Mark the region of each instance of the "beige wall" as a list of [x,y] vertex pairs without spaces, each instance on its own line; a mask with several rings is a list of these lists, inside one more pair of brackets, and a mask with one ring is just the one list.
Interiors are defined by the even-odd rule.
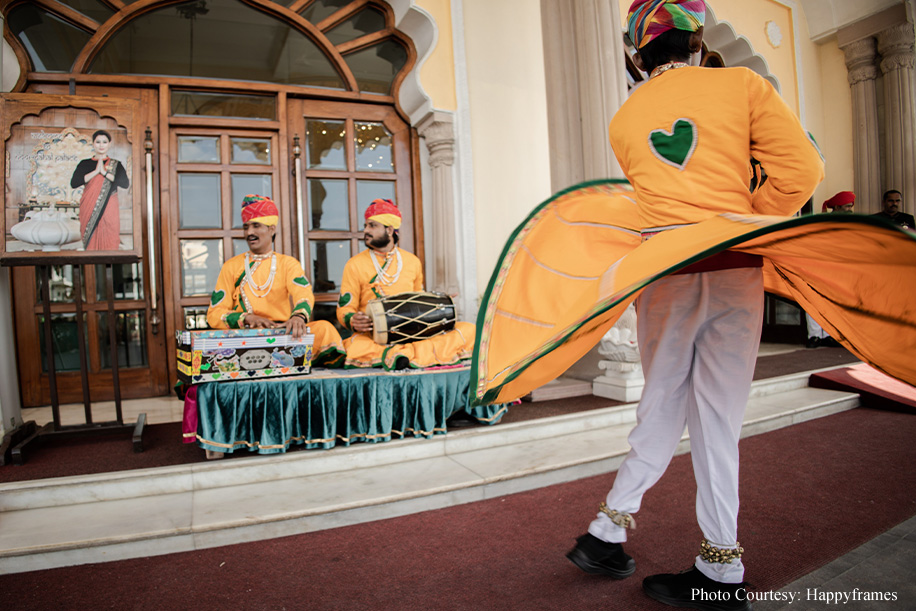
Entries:
[[550,195],[550,176],[544,67],[539,2],[528,0],[463,0],[463,9],[473,156],[473,184],[476,226],[478,294],[482,295],[508,236],[535,206]]
[[455,81],[453,33],[451,25],[451,5],[450,0],[417,0],[416,5],[430,14],[436,24],[437,30],[437,40],[434,48],[420,69],[420,79],[422,87],[431,99],[433,108],[438,110],[455,111],[457,107]]

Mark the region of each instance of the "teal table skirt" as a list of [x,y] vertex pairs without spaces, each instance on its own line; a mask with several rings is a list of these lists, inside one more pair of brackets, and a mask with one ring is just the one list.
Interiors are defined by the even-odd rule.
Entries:
[[291,445],[303,445],[308,448],[321,449],[358,442],[378,443],[401,437],[429,437],[447,432],[446,419],[462,410],[481,423],[496,424],[507,410],[507,405],[468,407],[469,367],[396,372],[385,372],[381,370],[313,370],[311,375],[235,382],[214,382],[195,385],[189,390],[185,403],[184,440],[214,451],[227,452],[244,449],[264,454],[285,452]]

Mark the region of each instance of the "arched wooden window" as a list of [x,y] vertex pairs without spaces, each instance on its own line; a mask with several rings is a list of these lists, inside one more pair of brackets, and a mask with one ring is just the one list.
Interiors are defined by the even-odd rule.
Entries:
[[[392,198],[402,209],[401,245],[423,258],[417,138],[398,102],[399,88],[418,60],[414,43],[395,27],[395,12],[384,0],[0,0],[6,39],[15,51],[21,69],[15,92],[135,98],[142,103],[138,125],[149,126],[154,149],[153,236],[143,236],[158,243],[156,264],[162,325],[157,334],[151,331],[150,259],[116,270],[114,283],[124,397],[164,394],[175,380],[174,331],[203,327],[212,284],[223,262],[245,248],[238,214],[242,196],[252,192],[273,196],[281,211],[276,250],[300,258],[316,292],[315,317],[333,321],[344,262],[362,248],[362,211],[376,197]],[[73,285],[73,268],[56,268],[53,328],[58,357],[58,383],[62,401],[80,401],[80,376],[72,361],[76,325],[85,327],[93,401],[109,398],[110,382],[102,277],[93,267],[82,270],[82,320],[78,320],[75,297],[64,289]],[[14,269],[17,356],[24,405],[48,404],[46,377],[41,367],[46,355],[38,325],[41,309],[33,270]]]

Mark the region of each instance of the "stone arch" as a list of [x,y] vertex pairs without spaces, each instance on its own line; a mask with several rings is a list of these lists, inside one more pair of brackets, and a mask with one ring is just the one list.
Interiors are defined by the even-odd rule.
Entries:
[[744,66],[768,80],[779,92],[781,88],[778,79],[770,73],[767,62],[761,55],[757,54],[746,37],[737,34],[731,24],[725,21],[719,22],[716,17],[711,7],[707,5],[706,14],[706,20],[703,39],[709,51],[718,53],[728,67]]
[[410,70],[406,73],[398,91],[398,104],[409,118],[411,125],[415,125],[433,110],[432,101],[428,94],[424,91],[420,82],[420,70],[425,61],[435,47],[438,37],[438,29],[431,15],[414,4],[414,0],[385,0],[393,10],[395,18],[395,27],[411,39],[416,49],[417,58]]

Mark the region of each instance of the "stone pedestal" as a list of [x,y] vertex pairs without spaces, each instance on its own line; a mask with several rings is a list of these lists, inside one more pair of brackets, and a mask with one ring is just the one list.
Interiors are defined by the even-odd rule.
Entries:
[[605,372],[592,381],[592,394],[598,396],[628,403],[637,402],[640,398],[645,382],[640,363],[630,363],[614,361],[600,361],[599,366]]

